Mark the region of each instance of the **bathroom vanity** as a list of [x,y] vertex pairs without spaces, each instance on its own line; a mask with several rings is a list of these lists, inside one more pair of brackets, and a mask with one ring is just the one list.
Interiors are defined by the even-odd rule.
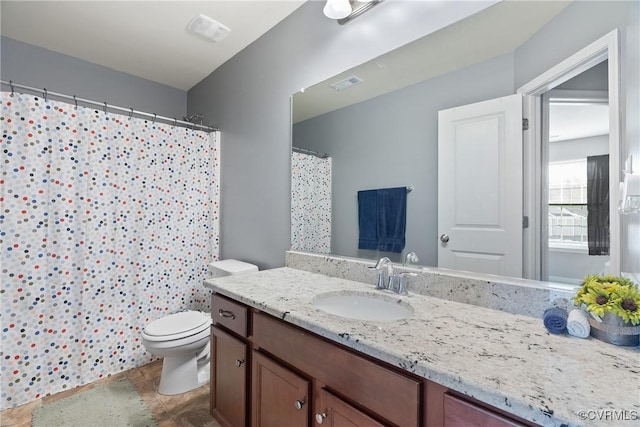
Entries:
[[[212,291],[212,347],[211,412],[223,425],[240,426],[278,425],[295,426],[328,425],[469,426],[568,425],[601,425],[603,420],[589,418],[584,411],[612,410],[631,417],[640,413],[638,360],[640,356],[639,348],[620,348],[591,339],[584,340],[548,334],[540,319],[413,293],[404,296],[376,290],[369,284],[285,267],[251,274],[206,280],[206,284]],[[330,292],[347,295],[364,294],[392,300],[411,307],[412,313],[403,319],[381,321],[352,319],[328,313],[314,304],[314,297]],[[623,382],[612,382],[611,378],[624,378]]]

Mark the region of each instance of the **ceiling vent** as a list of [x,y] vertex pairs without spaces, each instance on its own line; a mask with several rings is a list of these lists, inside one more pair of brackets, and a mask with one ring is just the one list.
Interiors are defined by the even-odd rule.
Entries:
[[353,75],[343,80],[338,82],[331,85],[332,88],[337,91],[341,91],[359,84],[363,82],[363,80],[357,76]]
[[201,14],[191,20],[186,29],[191,32],[206,38],[207,39],[214,42],[219,42],[225,38],[231,31],[231,29],[224,25],[205,15]]

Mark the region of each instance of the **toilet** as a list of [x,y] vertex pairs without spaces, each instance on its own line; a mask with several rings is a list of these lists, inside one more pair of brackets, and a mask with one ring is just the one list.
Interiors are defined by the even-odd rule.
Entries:
[[[209,382],[210,374],[210,334],[211,318],[210,314],[191,310],[171,314],[152,321],[145,326],[142,331],[142,342],[146,349],[155,356],[163,358],[163,363],[161,377],[157,392],[164,395],[171,395],[180,394],[194,389]],[[248,273],[258,271],[257,266],[237,260],[228,259],[211,263],[208,267],[208,274],[209,278]]]

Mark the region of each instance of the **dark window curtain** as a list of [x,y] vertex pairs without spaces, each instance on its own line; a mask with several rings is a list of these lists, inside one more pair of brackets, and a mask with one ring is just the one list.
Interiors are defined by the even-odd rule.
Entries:
[[609,200],[609,155],[587,156],[587,208],[588,212],[587,221],[588,245],[589,255],[609,255],[610,241]]

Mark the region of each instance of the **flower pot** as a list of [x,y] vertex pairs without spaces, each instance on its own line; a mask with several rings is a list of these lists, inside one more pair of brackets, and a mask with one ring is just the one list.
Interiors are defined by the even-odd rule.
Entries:
[[589,316],[589,321],[591,328],[591,336],[602,341],[616,345],[623,346],[638,346],[640,343],[640,326],[634,326],[630,323],[625,322],[622,318],[610,312],[606,312],[602,318],[602,322],[597,321],[591,316]]

